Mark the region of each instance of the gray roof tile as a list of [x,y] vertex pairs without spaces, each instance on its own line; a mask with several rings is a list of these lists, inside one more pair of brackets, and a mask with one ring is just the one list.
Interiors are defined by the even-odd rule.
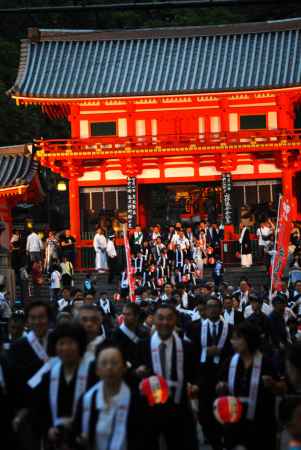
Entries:
[[15,85],[11,91],[18,95],[37,97],[66,98],[75,98],[184,93],[215,91],[257,89],[301,85],[301,20],[260,24],[234,25],[231,33],[231,27],[198,27],[188,28],[141,30],[110,32],[83,31],[76,35],[75,31],[41,30],[38,40],[25,40],[23,44],[19,72]]
[[38,162],[33,160],[32,157],[28,157],[19,155],[15,156],[1,155],[0,153],[0,189],[5,188],[29,184],[32,180],[37,171],[38,166]]

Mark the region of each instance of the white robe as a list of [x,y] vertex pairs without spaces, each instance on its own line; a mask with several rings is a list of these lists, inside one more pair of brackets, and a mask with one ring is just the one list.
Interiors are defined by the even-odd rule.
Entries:
[[96,253],[95,262],[95,267],[97,271],[104,271],[108,270],[107,257],[106,251],[107,243],[105,236],[103,235],[96,234],[94,237],[93,244],[94,249]]

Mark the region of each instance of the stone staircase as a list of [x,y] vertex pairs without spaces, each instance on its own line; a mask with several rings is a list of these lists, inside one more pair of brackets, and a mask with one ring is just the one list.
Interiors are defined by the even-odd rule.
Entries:
[[[269,280],[263,266],[254,266],[248,269],[243,269],[240,267],[236,267],[226,266],[224,274],[224,281],[228,283],[232,286],[237,287],[241,278],[246,277],[250,282],[256,291],[261,290],[265,286],[269,287]],[[98,293],[102,291],[107,292],[110,297],[119,289],[119,284],[116,279],[115,284],[107,284],[107,275],[95,273],[91,273],[91,277],[95,284],[95,288]],[[29,299],[36,299],[49,300],[50,294],[49,283],[45,281],[44,285],[38,289],[32,288],[32,295]],[[84,272],[76,272],[74,278],[74,287],[83,289],[84,280],[86,275]],[[206,267],[203,279],[207,281],[212,280],[212,270]],[[16,298],[20,298],[20,290],[18,287]]]
[[[245,276],[249,281],[256,291],[260,290],[265,287],[269,288],[270,281],[266,273],[266,270],[264,266],[253,266],[247,269],[243,269],[240,267],[236,267],[226,266],[224,270],[224,281],[235,287],[239,285],[240,279]],[[211,274],[209,270],[209,273],[207,268],[205,271],[205,279],[208,273],[210,279]]]

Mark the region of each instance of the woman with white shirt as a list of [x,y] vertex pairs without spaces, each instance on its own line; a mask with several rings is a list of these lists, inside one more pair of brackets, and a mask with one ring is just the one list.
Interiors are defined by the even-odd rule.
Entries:
[[99,377],[100,381],[91,388],[84,396],[79,406],[73,426],[73,432],[76,442],[84,448],[88,448],[100,450],[106,450],[110,449],[119,450],[139,450],[148,448],[150,425],[145,412],[144,400],[130,389],[123,379],[126,373],[126,365],[122,353],[117,347],[111,346],[107,346],[101,350],[97,358],[96,370]]

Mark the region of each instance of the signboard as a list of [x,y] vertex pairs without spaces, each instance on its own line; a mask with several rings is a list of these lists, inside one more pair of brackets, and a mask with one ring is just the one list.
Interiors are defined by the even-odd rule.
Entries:
[[128,228],[133,228],[136,226],[136,222],[137,200],[136,177],[128,177],[127,192],[128,195],[127,200],[128,225]]
[[222,198],[223,204],[223,217],[224,225],[228,225],[232,224],[232,180],[231,173],[223,173],[222,176],[222,186],[223,200]]
[[271,275],[271,288],[272,292],[281,289],[281,284],[283,272],[286,266],[288,254],[288,249],[291,233],[292,222],[291,211],[291,206],[289,200],[283,196],[279,196],[278,216],[277,221],[274,254],[272,258]]
[[132,267],[131,258],[131,253],[128,236],[127,233],[127,228],[126,224],[123,224],[123,228],[124,244],[126,258],[127,274],[128,281],[129,291],[130,300],[133,302],[135,301],[135,285],[134,268]]

